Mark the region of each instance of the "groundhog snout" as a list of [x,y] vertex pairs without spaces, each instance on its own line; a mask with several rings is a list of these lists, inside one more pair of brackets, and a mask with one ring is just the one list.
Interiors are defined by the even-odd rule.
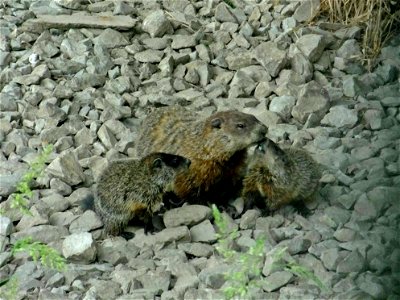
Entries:
[[187,158],[186,159],[185,157],[184,162],[185,167],[189,168],[191,164],[191,160]]

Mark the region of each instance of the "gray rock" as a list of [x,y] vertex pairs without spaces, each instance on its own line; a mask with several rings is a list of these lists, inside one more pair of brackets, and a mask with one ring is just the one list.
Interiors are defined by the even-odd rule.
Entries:
[[318,60],[322,54],[325,47],[325,44],[322,35],[314,34],[308,34],[301,36],[296,42],[296,46],[299,50],[309,61],[314,62]]
[[117,140],[114,135],[112,131],[104,124],[103,124],[98,131],[97,134],[100,140],[107,149],[110,149],[114,147],[114,146],[117,142]]
[[218,265],[216,266],[208,267],[201,270],[199,274],[198,273],[198,277],[201,283],[205,284],[207,287],[215,289],[219,289],[225,282],[226,281],[225,276],[226,272],[229,272],[230,270],[229,266],[225,265]]
[[382,99],[381,102],[383,106],[388,107],[396,107],[400,106],[400,97],[396,96],[398,97],[387,97]]
[[214,242],[216,239],[216,233],[214,228],[209,220],[206,220],[190,228],[190,234],[193,242]]
[[357,95],[363,95],[365,92],[365,90],[361,82],[355,76],[351,76],[343,80],[343,92],[345,96],[350,97],[354,97]]
[[188,289],[193,288],[197,288],[199,284],[199,279],[197,275],[198,274],[194,275],[182,276],[178,277],[178,278],[174,286],[174,290],[175,290],[181,295],[183,295]]
[[52,225],[57,226],[69,226],[73,220],[74,221],[77,217],[78,219],[78,216],[73,214],[71,211],[66,211],[64,212],[56,212],[50,215],[49,219],[49,223]]
[[70,151],[66,151],[51,162],[50,165],[46,168],[46,172],[51,175],[60,179],[70,185],[76,185],[84,181],[85,177],[81,166],[80,166],[74,153]]
[[184,252],[197,257],[209,257],[214,252],[214,248],[211,246],[206,244],[200,243],[180,243],[182,244],[178,244],[178,249],[183,250]]
[[124,35],[117,31],[109,28],[108,28],[101,32],[99,36],[94,39],[95,43],[102,46],[106,48],[113,48],[118,47],[125,46],[129,44],[129,41],[126,39]]
[[172,49],[177,49],[188,48],[196,46],[197,43],[195,35],[174,35],[172,40],[172,44],[171,45]]
[[294,239],[287,241],[289,242],[284,241],[278,245],[282,245],[281,244],[286,246],[288,251],[290,255],[295,255],[295,254],[307,252],[307,251],[311,245],[312,244],[310,240],[298,237],[295,237]]
[[262,43],[255,48],[255,57],[259,63],[263,66],[272,77],[276,77],[282,69],[286,66],[287,62],[287,55],[285,51],[279,49],[276,43],[270,41]]
[[358,219],[365,221],[371,220],[375,220],[376,219],[378,215],[378,211],[372,201],[371,201],[367,198],[366,194],[362,194],[357,201],[354,206],[354,210],[358,215]]
[[335,231],[334,236],[339,242],[346,242],[353,241],[357,235],[357,234],[354,230],[346,228],[342,228]]
[[50,214],[54,212],[60,212],[64,211],[69,208],[70,205],[66,198],[65,199],[62,195],[55,193],[53,194],[52,194],[42,198],[41,200],[45,203],[46,203],[49,208],[50,208],[49,212]]
[[298,22],[302,22],[310,20],[311,18],[315,16],[316,12],[319,10],[320,6],[320,1],[318,0],[305,0],[307,1],[302,1],[295,11],[293,15],[293,16]]
[[91,233],[85,232],[77,233],[67,236],[63,242],[62,250],[64,257],[74,262],[86,264],[94,261],[96,257],[96,246]]
[[92,230],[100,228],[103,224],[101,220],[97,214],[91,210],[87,210],[78,218],[71,223],[69,229],[70,233],[73,233],[88,232]]
[[302,54],[300,53],[295,53],[290,59],[293,71],[302,76],[303,80],[307,82],[311,80],[313,76],[313,66],[311,62]]
[[142,28],[145,32],[149,33],[151,37],[160,37],[171,30],[171,25],[167,18],[165,16],[163,11],[161,10],[157,10],[146,16],[146,17],[143,21]]
[[373,299],[387,299],[388,293],[389,292],[385,287],[385,286],[380,278],[371,274],[367,273],[366,274],[365,276],[360,276],[357,281],[357,283],[360,289],[366,293],[373,297]]
[[277,271],[266,277],[265,281],[263,281],[262,287],[264,291],[269,292],[275,291],[276,290],[290,282],[293,278],[293,274],[287,271]]
[[117,1],[114,8],[113,15],[129,15],[135,12],[135,9],[127,3],[124,1]]
[[[100,299],[104,300],[111,299],[117,299],[117,296],[121,294],[121,290],[119,284],[111,280],[102,280],[91,278],[93,279],[89,279],[89,283],[91,287],[89,288],[88,292],[90,291],[95,294],[95,299]],[[87,297],[87,293],[84,299],[94,299],[90,297]]]
[[140,62],[145,63],[160,63],[164,55],[164,52],[159,50],[148,49],[137,53],[134,56],[134,58]]
[[3,216],[0,216],[0,235],[5,236],[7,236],[11,234],[13,227],[12,221],[7,217]]
[[52,178],[50,181],[50,188],[61,195],[65,196],[71,194],[72,190],[72,189],[69,185],[65,183],[61,180],[57,178]]
[[136,277],[136,278],[142,285],[145,289],[153,290],[157,291],[157,293],[161,291],[166,291],[169,289],[171,278],[171,274],[168,272],[159,272],[155,271],[157,272],[149,272],[146,274]]
[[216,21],[218,21],[222,23],[225,22],[229,22],[236,23],[238,22],[236,18],[232,12],[230,10],[227,5],[223,2],[222,2],[218,4],[215,9],[215,17]]
[[17,240],[28,237],[32,237],[33,240],[41,242],[47,244],[51,242],[58,241],[62,238],[68,235],[68,231],[65,227],[48,225],[38,225],[25,230],[21,231],[11,234],[11,240]]
[[339,251],[339,249],[337,248],[332,248],[322,251],[321,256],[322,257],[320,257],[323,264],[328,270],[332,271],[336,271],[336,269],[339,263],[344,257],[347,253],[348,252],[343,251]]
[[364,257],[362,256],[358,250],[355,250],[351,252],[338,264],[337,269],[336,269],[338,273],[360,272],[364,270],[366,266],[366,262]]
[[339,106],[335,106],[331,107],[328,114],[321,120],[321,124],[330,126],[338,128],[353,128],[358,121],[357,111],[349,109],[344,106],[340,105]]
[[296,102],[296,99],[292,96],[282,96],[280,97],[275,97],[271,102],[269,106],[269,110],[275,112],[283,118],[288,119],[291,115],[292,110]]
[[25,230],[37,225],[41,225],[48,224],[49,222],[48,213],[49,215],[49,206],[45,205],[36,204],[31,207],[29,211],[30,211],[31,215],[23,215],[23,216],[18,224],[17,223],[16,229],[19,231]]
[[256,222],[258,218],[261,214],[258,210],[250,209],[251,210],[247,210],[241,217],[240,224],[240,228],[245,230],[248,229],[254,229],[256,225]]
[[186,226],[178,226],[180,227],[167,228],[151,236],[149,235],[144,235],[144,233],[140,234],[136,233],[135,236],[131,241],[139,247],[143,247],[145,245],[150,245],[167,243],[174,242],[187,242],[191,240],[191,236],[189,230]]
[[169,210],[164,213],[163,220],[166,227],[176,227],[181,225],[185,225],[189,226],[197,224],[205,220],[206,219],[211,217],[211,209],[208,207],[200,205],[187,205],[185,206]]
[[326,92],[320,85],[313,81],[311,81],[303,86],[299,93],[298,99],[296,104],[292,110],[292,116],[297,120],[303,123],[306,121],[308,116],[313,113],[320,118],[325,114],[329,107],[329,99]]

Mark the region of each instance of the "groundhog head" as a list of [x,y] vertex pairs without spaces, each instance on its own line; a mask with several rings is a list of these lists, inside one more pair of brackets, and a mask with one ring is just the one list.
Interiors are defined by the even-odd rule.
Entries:
[[290,163],[289,159],[284,151],[275,143],[271,139],[267,139],[256,146],[254,152],[254,158],[249,158],[253,160],[253,164],[262,165],[266,171],[267,170],[269,174],[273,175],[272,178],[286,178],[286,171],[290,169]]
[[148,156],[144,158],[149,165],[151,172],[153,182],[157,184],[158,186],[163,187],[168,190],[174,180],[177,173],[182,172],[188,170],[191,163],[190,159],[177,155],[170,154],[164,153],[153,153]]
[[230,110],[231,111],[218,112],[210,116],[205,123],[204,140],[209,153],[215,153],[220,156],[221,154],[226,153],[228,158],[233,154],[250,146],[265,140],[265,136],[267,132],[267,127],[260,122],[252,115],[246,114],[238,111]]

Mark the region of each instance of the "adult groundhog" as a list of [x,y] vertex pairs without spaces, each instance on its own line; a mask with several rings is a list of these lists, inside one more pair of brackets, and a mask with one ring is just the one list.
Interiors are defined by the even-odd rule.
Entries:
[[99,179],[96,189],[94,201],[94,208],[101,218],[104,224],[105,232],[111,235],[119,235],[131,219],[136,218],[144,221],[146,226],[145,231],[151,218],[155,212],[159,211],[162,206],[164,196],[168,191],[173,190],[173,184],[176,175],[183,171],[187,170],[190,164],[190,160],[181,156],[162,153],[152,153],[140,160],[132,159],[126,159],[114,161],[105,169]]
[[192,162],[188,171],[177,175],[174,186],[174,191],[178,198],[188,202],[216,201],[220,198],[226,199],[228,192],[233,193],[234,186],[243,179],[247,154],[247,148],[265,139],[267,128],[253,116],[234,110],[217,112],[206,118],[179,106],[172,106],[157,109],[150,113],[143,121],[136,145],[137,156],[141,157],[153,152],[164,152],[183,156],[189,158]]
[[271,211],[290,203],[300,200],[308,200],[313,197],[317,189],[321,175],[320,169],[318,165],[311,157],[308,153],[301,149],[291,148],[283,150],[271,140],[266,140],[255,148],[253,155],[249,156],[248,163],[248,170],[243,183],[242,196],[247,207],[250,203],[263,204]]

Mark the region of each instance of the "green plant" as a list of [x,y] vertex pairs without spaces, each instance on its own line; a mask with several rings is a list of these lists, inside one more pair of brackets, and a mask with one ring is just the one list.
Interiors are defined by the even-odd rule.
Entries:
[[216,247],[219,254],[221,254],[225,261],[233,266],[233,269],[225,275],[227,281],[227,285],[224,289],[224,294],[227,299],[231,299],[236,296],[238,296],[242,298],[246,296],[252,288],[260,286],[262,264],[264,260],[264,251],[265,239],[261,238],[257,239],[255,244],[245,253],[238,252],[230,248],[233,242],[239,235],[237,229],[231,230],[228,226],[226,219],[222,216],[217,207],[213,204],[212,209],[215,222],[218,228],[217,239],[218,239]]
[[[234,268],[225,275],[226,280],[226,286],[223,291],[227,299],[232,299],[233,297],[248,298],[250,291],[254,288],[261,287],[264,280],[261,273],[265,256],[265,237],[258,238],[255,243],[245,254],[232,249],[232,245],[234,241],[239,235],[237,229],[231,230],[228,226],[227,220],[222,215],[216,206],[213,204],[212,209],[215,223],[218,229],[216,249],[226,262]],[[273,254],[272,260],[273,262],[273,269],[283,269],[301,278],[309,279],[316,283],[319,288],[326,289],[326,288],[319,278],[309,269],[299,264],[292,259],[289,261],[284,260],[283,257],[287,250],[287,247],[277,249]]]
[[0,282],[0,299],[6,299],[6,300],[10,299],[15,299],[18,291],[18,279],[14,277],[10,277]]
[[12,196],[11,208],[17,208],[21,210],[25,214],[31,215],[31,212],[29,211],[28,200],[32,197],[33,193],[31,189],[31,185],[32,181],[38,178],[42,173],[44,169],[46,161],[53,150],[53,145],[49,145],[44,148],[42,152],[30,165],[29,169],[23,176],[20,182],[17,184],[16,191]]
[[33,242],[31,237],[27,237],[16,242],[13,247],[12,252],[13,255],[19,252],[28,252],[35,262],[40,260],[41,264],[47,267],[60,271],[65,268],[65,258],[60,255],[55,249],[45,244],[38,242]]
[[[41,175],[45,167],[46,162],[53,149],[53,145],[48,145],[43,150],[41,154],[30,164],[30,168],[23,176],[20,182],[18,183],[16,192],[12,194],[11,208],[17,208],[25,214],[32,215],[29,209],[29,200],[32,196],[31,183]],[[34,242],[31,237],[18,240],[14,245],[11,250],[12,255],[19,252],[28,252],[29,254],[35,262],[40,261],[42,265],[51,268],[61,271],[65,268],[66,262],[65,258],[60,255],[56,250],[49,246],[39,242]],[[10,277],[0,282],[0,299],[15,299],[18,288],[18,279],[14,277]]]

